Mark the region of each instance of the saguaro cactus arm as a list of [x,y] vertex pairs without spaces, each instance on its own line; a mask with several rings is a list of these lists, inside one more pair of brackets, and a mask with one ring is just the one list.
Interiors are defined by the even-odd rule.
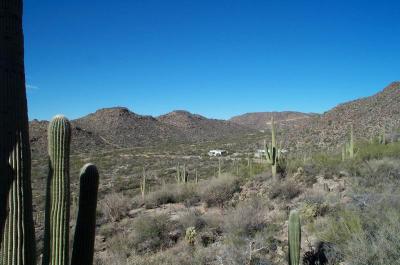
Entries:
[[99,174],[95,165],[91,164],[87,164],[82,168],[80,176],[80,186],[79,209],[75,233],[71,264],[76,265],[92,265],[93,261],[95,237],[96,215],[97,199],[99,180]]
[[43,261],[43,265],[69,265],[69,228],[70,206],[69,160],[70,150],[71,129],[70,122],[64,116],[58,115],[50,122],[48,132],[48,148],[49,154],[50,172],[48,180],[46,213],[44,250]]
[[289,219],[288,235],[289,243],[289,265],[299,265],[300,259],[301,237],[301,229],[299,213],[296,211],[291,211]]

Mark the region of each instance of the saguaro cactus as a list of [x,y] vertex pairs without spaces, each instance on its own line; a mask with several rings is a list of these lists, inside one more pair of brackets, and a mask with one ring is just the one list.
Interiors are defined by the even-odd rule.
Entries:
[[343,148],[345,149],[343,150],[342,148],[342,159],[343,161],[347,159],[348,158],[353,159],[355,156],[355,150],[354,129],[353,125],[351,125],[350,130],[349,142],[347,142]]
[[146,188],[146,172],[145,167],[143,167],[142,182],[140,185],[142,200],[146,199],[145,198]]
[[75,233],[71,264],[76,265],[93,265],[93,258],[95,238],[96,212],[99,175],[97,168],[92,164],[87,164],[82,168],[80,176],[80,186],[79,209]]
[[275,180],[277,176],[277,170],[279,161],[281,158],[281,152],[282,151],[277,148],[276,138],[275,125],[274,119],[272,116],[271,123],[271,145],[269,148],[265,140],[265,151],[267,162],[271,165],[272,175]]
[[299,265],[300,259],[301,237],[301,229],[299,213],[296,211],[291,211],[289,219],[288,235],[289,243],[289,265]]
[[45,227],[45,237],[44,248],[43,265],[69,265],[69,228],[70,206],[69,162],[71,131],[71,127],[69,121],[63,116],[60,115],[53,118],[49,125],[48,132],[48,145],[50,169],[47,186],[46,216]]
[[0,198],[0,210],[4,213],[0,213],[0,231],[3,230],[0,241],[0,264],[5,265],[35,265],[35,247],[34,228],[32,212],[32,195],[30,174],[31,166],[26,93],[25,82],[24,55],[24,45],[22,25],[22,16],[23,4],[22,0],[0,0],[0,7],[0,124],[0,185],[10,185],[2,187],[4,198]]
[[348,153],[349,151],[349,156],[352,160],[354,157],[354,129],[353,125],[351,125],[350,134],[350,138],[349,149]]

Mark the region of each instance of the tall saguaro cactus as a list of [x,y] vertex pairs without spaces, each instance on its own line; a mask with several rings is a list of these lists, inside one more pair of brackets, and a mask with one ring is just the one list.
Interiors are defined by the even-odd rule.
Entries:
[[26,90],[25,86],[24,45],[22,25],[22,16],[23,4],[22,0],[0,0],[0,185],[9,185],[9,187],[3,186],[2,191],[3,197],[8,199],[0,201],[0,223],[2,232],[0,242],[0,265],[35,265],[35,249],[34,228],[32,212],[32,195],[30,175],[31,166],[27,108]]
[[289,218],[288,236],[289,242],[289,265],[299,265],[300,261],[300,257],[301,237],[301,229],[299,213],[296,211],[291,211]]
[[275,125],[274,119],[272,116],[271,121],[271,145],[269,148],[265,140],[265,152],[267,161],[271,166],[273,179],[274,177],[275,181],[277,177],[277,170],[279,161],[281,157],[281,153],[277,146],[276,138]]
[[75,233],[71,264],[76,265],[93,265],[93,258],[95,238],[97,196],[99,183],[99,174],[97,168],[92,164],[87,164],[82,168],[80,176],[80,186],[79,209]]
[[69,228],[70,206],[69,161],[71,133],[71,129],[70,122],[63,116],[57,116],[49,123],[48,136],[48,146],[50,161],[50,170],[48,180],[45,231],[45,235],[43,265],[69,265]]

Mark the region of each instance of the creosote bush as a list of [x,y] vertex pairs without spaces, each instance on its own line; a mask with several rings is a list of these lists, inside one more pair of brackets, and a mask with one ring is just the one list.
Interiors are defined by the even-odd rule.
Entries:
[[107,222],[115,222],[119,220],[126,215],[130,207],[130,203],[127,197],[119,193],[110,193],[112,194],[108,194],[101,200],[99,209],[100,208],[102,216]]
[[[179,238],[175,238],[169,234],[171,231],[176,230],[176,225],[174,222],[170,221],[168,216],[164,214],[160,214],[162,215],[150,216],[145,215],[138,217],[135,221],[133,225],[134,229],[133,234],[133,246],[138,253],[143,253],[156,251],[174,245]],[[179,236],[183,236],[180,233]]]
[[224,229],[226,233],[230,236],[254,236],[256,232],[260,231],[267,225],[265,219],[267,206],[264,200],[257,198],[252,198],[251,200],[242,202],[238,204],[235,208],[232,208],[225,219]]
[[214,206],[224,207],[224,203],[232,199],[233,195],[240,190],[239,180],[236,177],[228,175],[222,175],[221,177],[212,179],[210,181],[202,183],[202,187],[200,187],[200,196],[203,202],[204,201],[209,207]]
[[172,203],[176,203],[183,202],[189,206],[199,201],[199,197],[197,193],[197,186],[191,182],[186,184],[171,184],[167,185],[156,191],[150,193],[146,195],[145,202],[145,207],[149,209],[158,207],[165,204]]
[[268,195],[270,199],[278,199],[278,198],[282,200],[291,200],[295,198],[301,194],[301,190],[299,186],[293,181],[289,180],[287,180],[283,181],[275,182],[271,188],[269,193]]

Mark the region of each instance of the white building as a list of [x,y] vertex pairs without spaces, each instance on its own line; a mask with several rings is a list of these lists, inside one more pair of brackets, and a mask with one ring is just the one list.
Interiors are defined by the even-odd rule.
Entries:
[[214,157],[222,156],[227,155],[227,151],[225,150],[210,150],[208,154],[209,156]]

